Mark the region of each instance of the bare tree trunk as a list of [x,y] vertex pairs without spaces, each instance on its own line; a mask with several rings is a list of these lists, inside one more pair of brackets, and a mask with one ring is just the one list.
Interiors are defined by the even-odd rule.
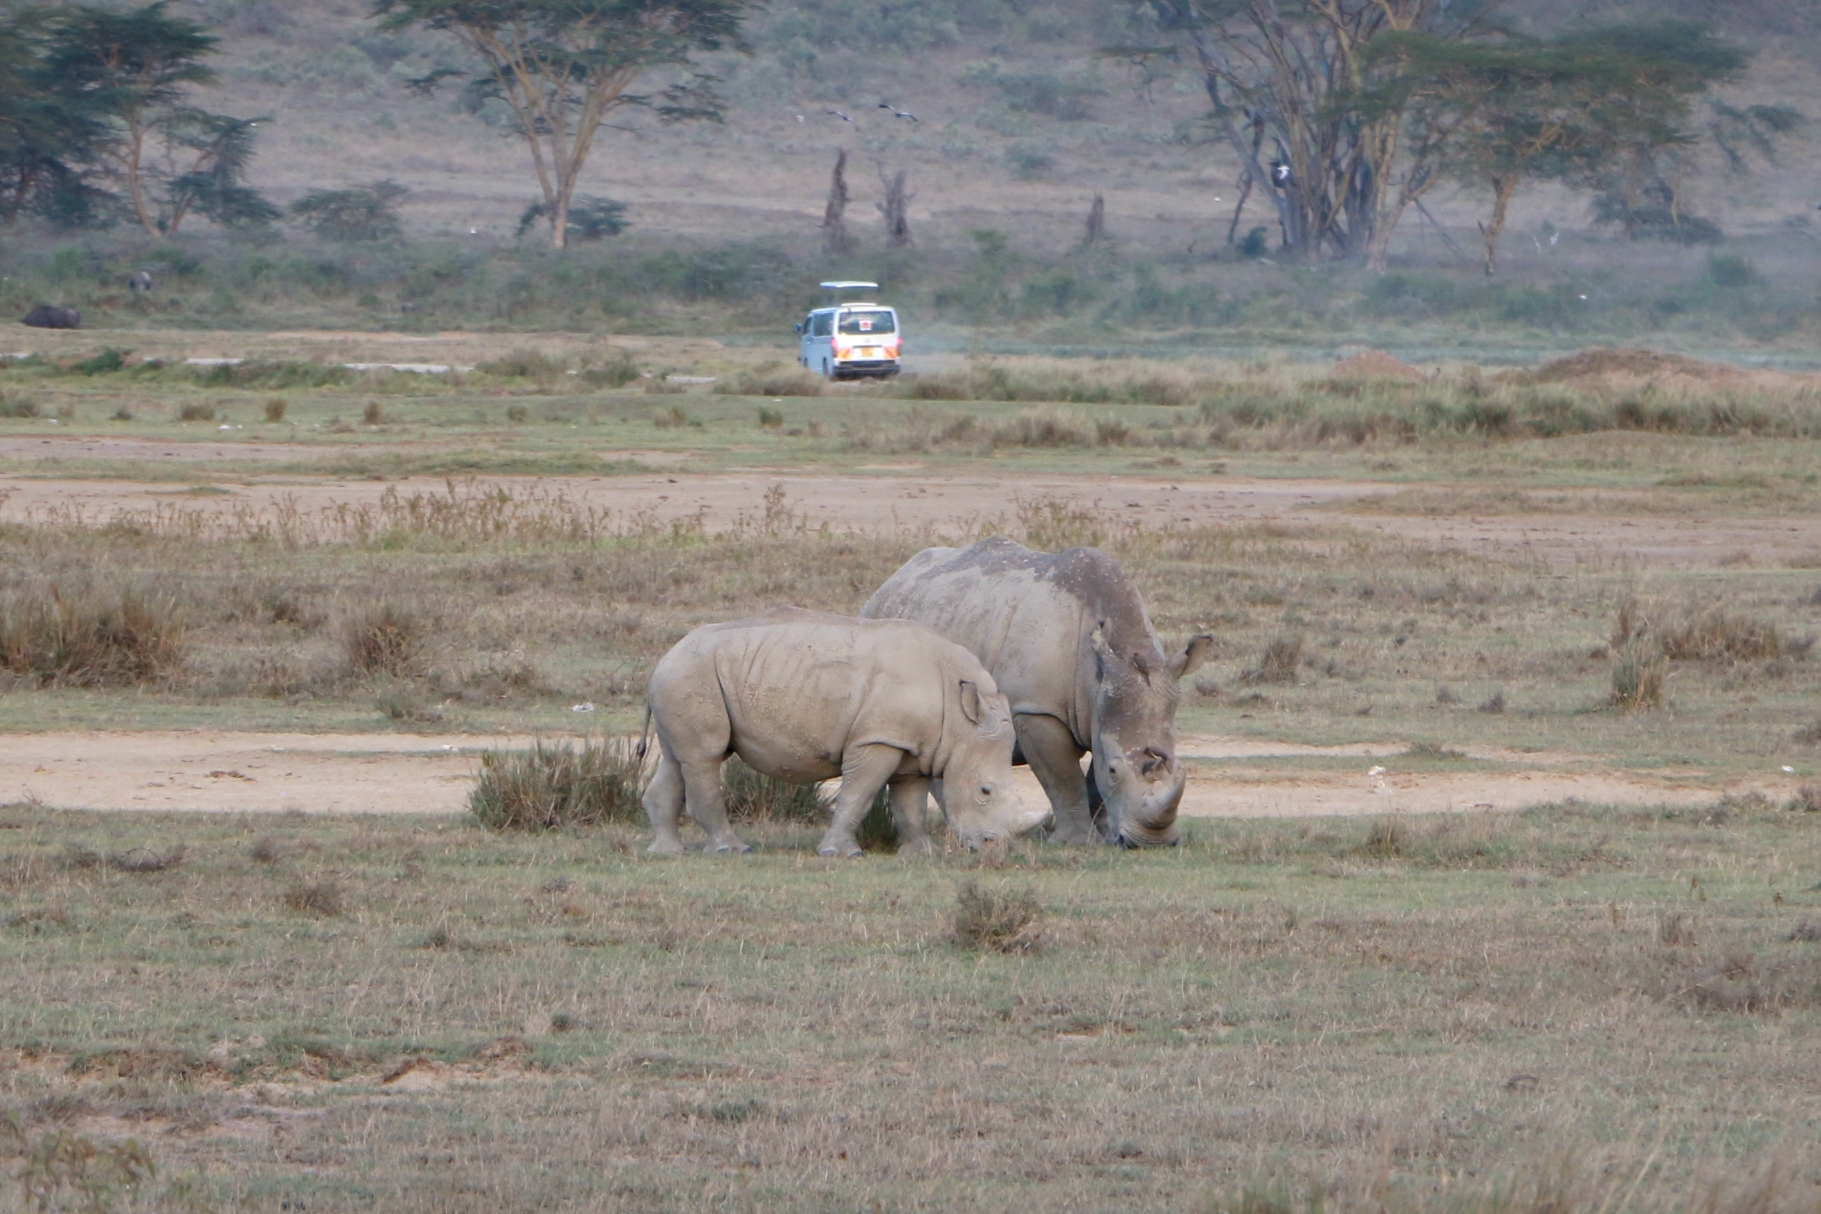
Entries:
[[1253,187],[1254,181],[1250,172],[1244,172],[1241,179],[1241,190],[1229,228],[1226,240],[1228,246],[1233,245],[1245,206]]
[[1490,222],[1479,224],[1486,248],[1485,273],[1490,276],[1496,273],[1497,246],[1505,223],[1508,205],[1521,179],[1521,175],[1514,174],[1508,178],[1493,178],[1492,183],[1495,193],[1495,203]]
[[1084,246],[1093,245],[1103,237],[1105,225],[1105,207],[1103,195],[1095,194],[1087,218]]
[[886,192],[885,200],[876,205],[884,217],[888,235],[889,247],[914,247],[908,221],[908,203],[915,196],[907,191],[908,170],[899,170],[894,177],[887,179],[882,168],[879,173]]
[[850,198],[845,172],[847,152],[840,149],[833,169],[823,222],[823,251],[830,254],[846,254],[852,251],[854,242],[845,225],[844,214]]

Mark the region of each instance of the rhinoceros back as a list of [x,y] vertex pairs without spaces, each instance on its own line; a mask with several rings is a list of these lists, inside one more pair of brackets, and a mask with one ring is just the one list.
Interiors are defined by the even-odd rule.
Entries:
[[962,548],[931,548],[917,554],[873,595],[861,612],[863,617],[911,619],[924,624],[973,653],[988,669],[1016,713],[1052,715],[1066,723],[1079,742],[1086,744],[1093,667],[1088,648],[1090,633],[1104,622],[1114,647],[1138,651],[1160,663],[1163,657],[1141,600],[1113,559],[1095,549],[1081,548],[1058,554],[1039,553],[1000,536]]

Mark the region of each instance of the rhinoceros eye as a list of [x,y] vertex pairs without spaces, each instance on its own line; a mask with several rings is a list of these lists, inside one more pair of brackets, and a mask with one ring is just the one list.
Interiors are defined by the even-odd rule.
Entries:
[[991,785],[986,785],[981,787],[980,791],[982,795],[990,797],[993,791]]

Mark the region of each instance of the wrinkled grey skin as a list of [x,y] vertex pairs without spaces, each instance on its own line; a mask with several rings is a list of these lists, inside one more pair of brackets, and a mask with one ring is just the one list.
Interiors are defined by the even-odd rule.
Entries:
[[977,658],[921,625],[900,621],[866,621],[785,607],[749,619],[699,628],[680,641],[655,667],[647,694],[647,729],[654,723],[662,754],[642,802],[656,834],[650,850],[670,854],[684,850],[678,826],[683,811],[708,833],[707,852],[750,851],[729,825],[720,768],[731,753],[758,771],[795,784],[842,777],[831,826],[817,848],[822,855],[859,856],[856,830],[879,789],[888,785],[903,852],[929,852],[924,809],[932,781],[942,781],[949,826],[970,847],[1022,833],[1042,821],[1045,807],[1024,802],[1011,773],[1014,742],[1009,705]]
[[[1187,775],[1175,751],[1174,719],[1181,680],[1204,662],[1212,637],[1197,635],[1182,652],[1166,658],[1139,593],[1113,558],[1093,547],[1046,555],[1002,537],[992,537],[962,549],[930,548],[914,556],[875,593],[862,610],[862,618],[916,619],[979,657],[1011,703],[1018,740],[1017,762],[1028,763],[1050,799],[1054,820],[1052,839],[1066,843],[1117,842],[1127,846],[1174,845],[1178,840],[1176,816]],[[1091,751],[1090,772],[1084,777],[1079,758]]]

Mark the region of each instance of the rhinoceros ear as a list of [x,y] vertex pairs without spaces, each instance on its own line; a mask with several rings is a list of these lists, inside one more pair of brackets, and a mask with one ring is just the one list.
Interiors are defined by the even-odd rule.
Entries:
[[1204,662],[1212,645],[1212,636],[1207,634],[1201,634],[1192,638],[1183,652],[1172,659],[1170,663],[1172,676],[1177,679],[1185,677],[1200,667]]
[[980,725],[985,715],[977,685],[970,680],[961,680],[959,685],[961,710],[970,723],[976,726]]

